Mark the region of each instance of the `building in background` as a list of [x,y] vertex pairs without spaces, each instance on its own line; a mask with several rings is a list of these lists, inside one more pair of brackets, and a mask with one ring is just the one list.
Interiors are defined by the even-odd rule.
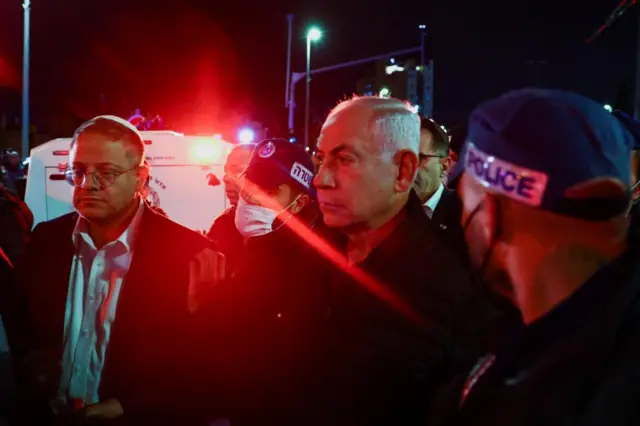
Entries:
[[392,97],[408,101],[422,117],[433,117],[434,68],[433,61],[429,61],[424,67],[419,65],[415,59],[409,59],[402,62],[392,59],[377,62],[374,74],[361,79],[357,84],[357,93],[361,95],[375,95]]

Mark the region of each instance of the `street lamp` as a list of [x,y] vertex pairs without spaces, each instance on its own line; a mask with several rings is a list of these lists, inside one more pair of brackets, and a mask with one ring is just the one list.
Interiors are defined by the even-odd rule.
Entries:
[[304,141],[305,147],[309,147],[309,130],[310,108],[310,92],[311,70],[311,42],[319,41],[323,33],[316,27],[311,27],[307,32],[306,39],[307,43],[306,56],[306,87],[305,110],[305,134]]
[[612,112],[613,110],[612,106],[608,104],[605,104],[604,107],[604,109],[608,111],[608,112]]

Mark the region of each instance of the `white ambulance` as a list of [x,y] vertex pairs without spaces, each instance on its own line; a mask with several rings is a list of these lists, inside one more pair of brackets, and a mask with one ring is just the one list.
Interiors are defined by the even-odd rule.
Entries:
[[[222,183],[224,163],[233,145],[218,136],[187,136],[171,131],[141,131],[146,147],[146,159],[150,166],[149,196],[150,203],[163,209],[171,219],[185,226],[198,231],[208,230],[216,217],[229,206]],[[25,197],[25,201],[34,214],[34,224],[61,216],[72,211],[72,187],[67,183],[64,172],[68,169],[68,157],[71,138],[59,138],[38,146],[31,151]]]

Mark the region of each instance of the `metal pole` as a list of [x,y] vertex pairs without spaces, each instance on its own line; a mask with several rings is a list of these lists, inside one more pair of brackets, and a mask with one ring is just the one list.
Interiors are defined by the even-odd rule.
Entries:
[[23,4],[24,14],[23,52],[23,82],[22,105],[22,160],[26,159],[29,155],[29,73],[29,69],[30,25],[30,0],[24,0]]
[[346,62],[330,66],[315,69],[310,71],[312,75],[345,68],[358,65],[363,64],[374,62],[378,60],[396,56],[399,56],[419,52],[421,48],[419,47],[412,48],[396,51],[383,54],[361,59]]
[[428,117],[426,109],[427,103],[425,98],[427,95],[427,71],[425,63],[425,47],[426,25],[419,25],[419,29],[421,34],[421,42],[420,47],[421,59],[420,66],[421,64],[422,80],[422,106],[421,110],[422,114],[418,114],[424,117]]
[[421,34],[421,43],[420,47],[421,55],[421,61],[420,65],[424,71],[425,61],[425,46],[426,26],[424,25],[420,25],[419,27]]
[[309,147],[309,131],[310,109],[310,93],[311,71],[311,38],[307,35],[306,42],[307,40],[306,61],[306,85],[305,108],[305,118],[304,141],[304,148]]
[[[355,60],[333,65],[312,70],[310,70],[309,74],[313,75],[341,69],[363,64],[374,62],[381,59],[420,52],[420,47],[415,47],[413,48],[396,51],[361,59]],[[294,129],[294,111],[296,107],[295,100],[295,85],[304,78],[307,74],[306,72],[293,72],[291,75],[289,93],[289,100],[288,104],[289,114],[289,118],[288,123],[290,132],[293,133]]]
[[636,120],[640,120],[640,13],[639,13],[637,22],[637,34],[636,57],[636,74],[635,85],[634,108],[634,117]]
[[291,71],[291,62],[292,42],[293,24],[294,14],[287,14],[288,26],[288,31],[287,54],[286,76],[285,95],[285,108],[288,106],[290,97],[289,96],[290,83]]
[[289,134],[292,135],[294,134],[294,113],[296,105],[295,102],[295,85],[298,80],[291,78],[289,91],[288,114],[288,124]]

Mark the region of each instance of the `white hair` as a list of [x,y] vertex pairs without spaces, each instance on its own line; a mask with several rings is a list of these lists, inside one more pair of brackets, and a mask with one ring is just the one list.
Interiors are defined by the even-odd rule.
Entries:
[[368,126],[366,130],[372,143],[379,148],[382,155],[390,161],[397,152],[403,150],[409,150],[418,156],[420,141],[420,118],[411,108],[409,104],[398,99],[373,96],[355,96],[338,104],[329,114],[327,120],[344,110],[352,108],[365,108],[370,111],[370,116]]

